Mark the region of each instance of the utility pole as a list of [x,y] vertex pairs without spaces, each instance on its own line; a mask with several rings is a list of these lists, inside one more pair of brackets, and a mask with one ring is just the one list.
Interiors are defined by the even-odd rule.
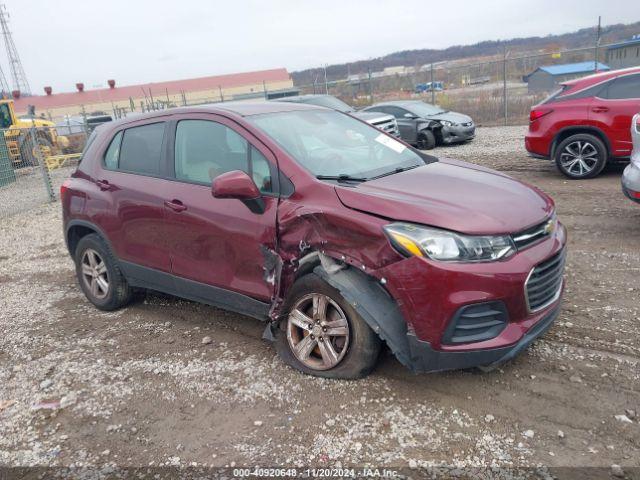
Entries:
[[327,71],[327,64],[325,64],[323,65],[324,73],[325,92],[325,94],[329,95],[328,94],[329,92],[328,90]]
[[369,87],[369,91],[370,101],[372,105],[373,103],[373,91],[372,78],[372,74],[371,67],[368,67],[368,73]]
[[599,48],[601,33],[601,16],[599,16],[598,19],[598,23],[597,27],[595,44],[594,65],[594,71],[597,72],[598,70],[598,64]]
[[507,55],[506,44],[503,47],[503,107],[504,125],[507,126],[508,116],[507,92]]
[[431,63],[430,68],[431,96],[431,103],[435,105],[435,96],[434,77],[434,72],[433,63]]

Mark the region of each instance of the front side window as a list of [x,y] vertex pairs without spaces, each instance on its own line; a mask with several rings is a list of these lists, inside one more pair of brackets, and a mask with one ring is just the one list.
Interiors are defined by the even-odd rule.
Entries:
[[385,107],[385,109],[384,113],[387,113],[392,115],[397,119],[403,119],[405,114],[410,113],[405,109],[399,107],[391,106],[387,106],[389,107]]
[[296,161],[315,176],[334,176],[347,175],[352,177],[365,178],[392,173],[398,169],[411,168],[426,164],[423,158],[403,144],[376,129],[349,116],[335,111],[308,110],[272,113],[251,116],[247,119],[268,135],[284,148]]
[[224,173],[235,170],[248,171],[248,144],[246,140],[234,131],[222,124],[216,122],[204,120],[184,120],[177,123],[175,146],[175,173],[177,179],[197,183],[210,184],[213,179]]
[[427,103],[417,101],[412,103],[410,108],[412,112],[421,117],[425,117],[442,113],[445,113],[445,110],[440,107],[436,105],[426,104]]
[[269,162],[259,150],[249,144],[247,140],[232,129],[220,123],[207,120],[183,120],[177,123],[175,146],[175,174],[177,179],[184,181],[209,185],[218,176],[229,171],[238,170],[246,172],[254,181],[262,193],[273,193],[272,176],[272,168]]
[[152,124],[126,129],[123,134],[119,152],[119,160],[117,163],[119,169],[130,172],[152,175],[159,175],[165,123],[155,123]]

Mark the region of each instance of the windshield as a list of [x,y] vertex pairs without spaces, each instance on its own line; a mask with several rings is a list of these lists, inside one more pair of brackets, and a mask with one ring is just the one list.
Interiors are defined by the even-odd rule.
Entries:
[[4,129],[9,128],[12,124],[11,114],[10,112],[9,105],[3,102],[0,106],[0,128]]
[[374,128],[347,115],[335,111],[305,110],[256,115],[247,119],[273,139],[303,166],[315,176],[347,176],[367,179],[380,175],[391,173],[398,169],[403,169],[424,165],[424,159],[403,144]]
[[446,112],[445,110],[438,106],[424,103],[422,102],[415,102],[410,105],[409,109],[414,113],[420,116],[428,116]]
[[304,102],[307,103],[325,107],[347,113],[355,111],[351,106],[339,99],[335,97],[331,96],[320,96],[316,97],[311,97]]

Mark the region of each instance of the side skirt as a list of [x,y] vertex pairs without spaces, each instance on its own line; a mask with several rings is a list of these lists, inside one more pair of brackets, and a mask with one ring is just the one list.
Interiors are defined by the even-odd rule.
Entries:
[[130,286],[150,289],[238,313],[264,321],[268,320],[270,304],[239,293],[187,279],[175,275],[121,260],[119,264]]

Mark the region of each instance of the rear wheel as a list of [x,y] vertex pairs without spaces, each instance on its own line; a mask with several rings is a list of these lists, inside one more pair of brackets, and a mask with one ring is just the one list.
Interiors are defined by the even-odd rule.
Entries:
[[430,131],[423,131],[418,134],[417,143],[417,148],[421,150],[428,150],[433,149],[436,145],[436,139],[434,134]]
[[603,142],[596,136],[589,134],[577,134],[569,137],[562,141],[555,150],[555,161],[558,169],[567,177],[573,179],[583,179],[592,178],[600,174],[607,162],[607,149]]
[[120,308],[128,303],[132,297],[132,292],[117,263],[103,239],[96,234],[89,234],[79,241],[75,251],[76,272],[79,283],[88,300],[101,310],[111,311]]
[[276,340],[276,346],[279,354],[286,363],[307,374],[329,378],[354,379],[366,376],[375,366],[382,345],[378,337],[337,290],[312,273],[300,278],[292,288],[285,306],[286,317],[281,321]]

